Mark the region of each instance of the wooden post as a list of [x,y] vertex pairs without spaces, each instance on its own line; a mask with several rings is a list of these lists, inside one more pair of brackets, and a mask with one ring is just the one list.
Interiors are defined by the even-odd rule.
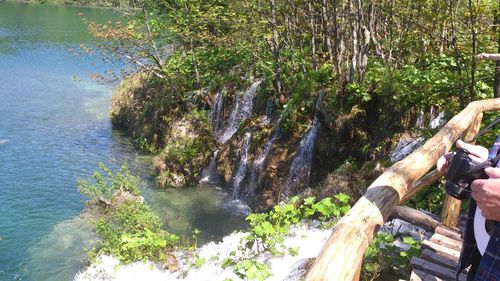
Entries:
[[[446,196],[443,208],[442,217],[442,222],[445,226],[450,227],[456,227],[460,213],[461,201],[448,195]],[[470,127],[464,132],[463,139],[466,142],[476,143],[472,141],[479,131],[482,119],[482,112],[476,116],[476,117]]]
[[402,160],[390,167],[370,185],[365,193],[345,216],[341,218],[334,228],[331,235],[323,247],[316,260],[306,277],[306,281],[330,280],[345,281],[358,280],[358,273],[364,253],[373,237],[378,231],[406,193],[413,187],[415,182],[434,166],[438,158],[450,149],[463,132],[472,127],[473,122],[482,111],[500,110],[500,98],[472,102],[461,112],[453,118],[432,138],[421,147]]

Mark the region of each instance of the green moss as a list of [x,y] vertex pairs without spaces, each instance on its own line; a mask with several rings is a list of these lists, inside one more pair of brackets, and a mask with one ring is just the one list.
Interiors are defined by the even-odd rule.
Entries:
[[192,185],[197,183],[203,167],[207,165],[215,146],[215,143],[212,137],[208,120],[208,111],[195,110],[186,114],[179,122],[185,126],[185,132],[177,132],[178,128],[173,127],[166,144],[157,157],[156,166],[160,173],[156,181],[161,185],[166,186]]

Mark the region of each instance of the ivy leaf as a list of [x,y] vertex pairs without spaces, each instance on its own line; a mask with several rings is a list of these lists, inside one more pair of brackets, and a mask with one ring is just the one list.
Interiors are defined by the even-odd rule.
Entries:
[[333,196],[341,202],[344,203],[348,203],[350,198],[350,196],[346,194],[342,193],[338,193],[340,194],[335,194],[337,195]]

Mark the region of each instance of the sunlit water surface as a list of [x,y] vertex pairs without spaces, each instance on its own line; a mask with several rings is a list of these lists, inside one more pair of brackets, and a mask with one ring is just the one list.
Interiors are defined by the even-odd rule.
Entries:
[[243,216],[238,211],[238,206],[227,199],[226,195],[210,186],[197,187],[178,191],[165,191],[154,189],[151,183],[152,175],[151,158],[138,155],[131,146],[127,137],[112,129],[108,116],[113,85],[100,85],[88,78],[91,72],[102,72],[110,68],[116,70],[118,66],[104,64],[101,56],[96,53],[92,56],[71,54],[67,49],[77,49],[80,44],[93,45],[78,14],[82,13],[89,19],[102,22],[119,17],[106,10],[86,8],[24,4],[0,1],[0,280],[70,280],[86,263],[85,251],[95,239],[91,224],[79,215],[83,209],[82,196],[77,192],[76,179],[90,175],[97,167],[97,163],[101,162],[115,169],[125,162],[143,179],[143,189],[146,199],[160,214],[170,231],[187,236],[195,227],[202,230],[202,239],[216,239],[244,225]]

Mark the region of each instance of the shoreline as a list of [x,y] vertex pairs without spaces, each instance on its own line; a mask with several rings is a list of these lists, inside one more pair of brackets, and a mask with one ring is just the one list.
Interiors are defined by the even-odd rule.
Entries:
[[[62,0],[0,0],[0,3],[5,2],[10,3],[31,4],[35,5],[56,6],[76,7],[83,8],[90,8],[109,9],[118,12],[121,12],[117,10],[121,7],[112,7],[104,3],[100,4],[96,3],[92,4],[83,4],[76,0],[68,0],[70,1]],[[134,10],[134,8],[124,8],[122,9],[129,10]]]

